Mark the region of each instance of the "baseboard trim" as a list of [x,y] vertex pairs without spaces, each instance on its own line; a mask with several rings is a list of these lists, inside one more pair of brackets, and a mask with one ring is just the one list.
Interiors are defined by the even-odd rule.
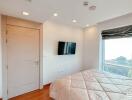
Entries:
[[43,88],[48,87],[52,84],[50,82],[49,84],[43,85]]

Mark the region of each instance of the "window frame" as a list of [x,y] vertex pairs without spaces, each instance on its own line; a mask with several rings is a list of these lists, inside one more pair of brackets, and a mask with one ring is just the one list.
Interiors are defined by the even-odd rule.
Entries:
[[[101,45],[102,45],[101,55],[102,57],[101,62],[101,66],[100,67],[102,72],[110,73],[115,74],[117,73],[113,73],[105,70],[105,40],[107,39],[102,39]],[[128,75],[129,76],[124,76],[126,77],[132,78],[131,74],[130,76]],[[123,76],[125,75],[118,74],[116,75],[120,75]],[[129,69],[132,71],[132,68]],[[129,38],[129,37],[128,36],[128,38]],[[132,37],[131,36],[131,38],[132,38]],[[120,65],[119,64],[119,66],[120,66]],[[132,72],[131,71],[131,73],[132,73]]]

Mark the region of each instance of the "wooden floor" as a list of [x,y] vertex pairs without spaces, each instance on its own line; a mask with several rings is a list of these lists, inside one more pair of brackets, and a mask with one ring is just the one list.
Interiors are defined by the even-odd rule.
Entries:
[[49,96],[49,86],[51,85],[48,85],[44,86],[45,87],[41,90],[37,90],[29,93],[27,93],[23,95],[19,96],[9,99],[10,100],[52,100]]

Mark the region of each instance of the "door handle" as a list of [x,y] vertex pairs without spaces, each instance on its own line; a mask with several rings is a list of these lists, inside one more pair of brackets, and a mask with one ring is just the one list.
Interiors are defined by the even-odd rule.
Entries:
[[39,60],[34,61],[35,64],[38,65],[39,65]]

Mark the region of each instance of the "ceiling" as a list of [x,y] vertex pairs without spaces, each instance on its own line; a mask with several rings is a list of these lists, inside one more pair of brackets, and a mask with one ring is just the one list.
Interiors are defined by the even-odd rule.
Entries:
[[[70,25],[75,25],[81,27],[85,27],[86,25],[87,24],[92,25],[102,21],[106,20],[120,16],[130,13],[132,13],[132,0],[32,0],[32,2],[27,2],[31,0],[0,0],[0,13],[8,15],[22,18],[40,22],[45,22],[46,20],[50,20],[59,22],[64,23]],[[97,6],[95,11],[91,11],[90,12],[89,7],[93,5]],[[25,11],[31,13],[29,14],[31,15],[27,16],[22,15],[22,11]],[[86,7],[82,6],[84,1],[88,1],[89,3],[90,4]],[[53,14],[54,13],[58,13],[59,15],[58,17],[54,17]],[[77,20],[77,23],[73,23],[72,20],[75,19]]]

